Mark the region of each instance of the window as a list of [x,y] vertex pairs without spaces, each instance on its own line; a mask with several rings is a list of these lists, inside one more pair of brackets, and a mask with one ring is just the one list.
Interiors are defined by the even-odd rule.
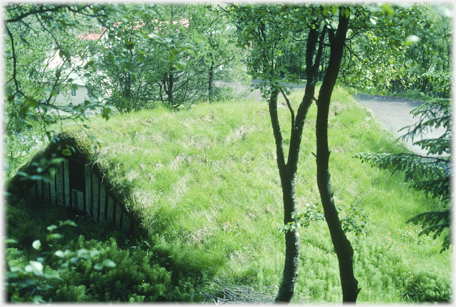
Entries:
[[77,89],[76,88],[72,88],[71,90],[71,94],[72,96],[76,96],[76,93]]

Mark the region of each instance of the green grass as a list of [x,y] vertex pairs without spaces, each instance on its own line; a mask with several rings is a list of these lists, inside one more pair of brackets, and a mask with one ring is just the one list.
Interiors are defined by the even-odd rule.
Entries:
[[[283,219],[281,186],[275,159],[275,148],[267,105],[250,101],[229,101],[222,103],[196,105],[190,110],[175,112],[159,107],[154,110],[114,116],[108,121],[94,119],[91,123],[91,132],[104,141],[103,146],[94,159],[101,167],[114,188],[129,192],[125,197],[126,206],[141,215],[143,226],[148,229],[155,252],[170,259],[172,270],[188,276],[202,276],[207,282],[204,286],[205,291],[215,291],[218,286],[211,282],[214,278],[225,283],[255,287],[268,286],[271,293],[275,293],[280,283],[284,260],[284,234],[278,231]],[[335,201],[343,218],[352,204],[367,213],[367,235],[359,237],[348,234],[355,251],[355,273],[361,289],[358,302],[380,303],[413,302],[413,281],[420,276],[420,280],[432,280],[438,287],[449,289],[451,282],[450,252],[440,253],[441,241],[417,236],[419,228],[404,223],[410,216],[436,208],[439,204],[408,188],[401,175],[378,170],[351,157],[358,152],[398,152],[407,150],[342,89],[338,87],[334,93],[329,122],[330,169]],[[301,263],[294,302],[341,302],[342,298],[337,261],[325,221],[315,221],[308,227],[300,230],[302,242]],[[316,106],[312,105],[304,129],[296,187],[297,210],[302,210],[307,203],[320,205],[316,181],[315,144],[315,128]],[[288,110],[280,105],[279,112],[286,146],[288,144],[290,127]],[[296,91],[289,97],[296,109],[302,98],[303,91]],[[83,134],[71,125],[66,128],[86,140]]]
[[[386,95],[399,97],[407,99],[424,101],[426,102],[435,100],[437,98],[428,95],[425,93],[415,89],[416,90],[408,90],[402,93],[394,92],[388,92]],[[357,92],[363,94],[374,95],[378,94],[378,91],[374,89],[358,89]]]

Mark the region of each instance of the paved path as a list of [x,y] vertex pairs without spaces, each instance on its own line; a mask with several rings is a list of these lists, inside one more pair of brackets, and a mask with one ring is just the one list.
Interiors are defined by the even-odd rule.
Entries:
[[[354,97],[360,104],[368,108],[378,120],[383,123],[383,125],[397,137],[404,135],[406,131],[398,132],[402,127],[413,125],[418,119],[413,117],[410,113],[416,107],[425,103],[422,101],[405,99],[397,97],[385,96],[375,96],[363,94],[356,94]],[[428,153],[416,145],[413,145],[411,141],[407,139],[406,143],[407,147],[417,154],[425,155]],[[422,138],[434,138],[443,134],[445,130],[443,128],[439,128],[425,134]]]
[[[421,105],[426,102],[389,96],[380,96],[361,94],[356,94],[354,97],[361,105],[367,107],[378,120],[383,124],[385,128],[391,132],[397,137],[404,135],[406,131],[398,132],[401,128],[415,124],[418,119],[413,117],[410,113],[413,109]],[[255,101],[262,101],[261,93],[257,89],[250,93],[251,86],[248,85],[232,84],[227,85],[234,87],[237,92],[246,91],[246,97],[254,97]],[[422,150],[420,146],[414,145],[412,141],[408,140],[404,142],[408,148],[417,154],[425,156],[428,151]],[[414,140],[416,141],[422,138],[434,138],[444,134],[444,128],[439,128],[429,132],[421,137],[418,137]],[[300,88],[300,89],[305,88],[305,85],[292,85],[295,89]],[[252,80],[252,85],[256,85],[261,81],[257,80]]]

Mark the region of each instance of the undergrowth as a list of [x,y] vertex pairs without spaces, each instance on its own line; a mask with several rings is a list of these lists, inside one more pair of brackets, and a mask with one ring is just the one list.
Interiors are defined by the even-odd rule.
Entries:
[[[83,288],[68,275],[65,293],[76,299],[91,301],[116,300],[201,300],[201,293],[220,293],[220,283],[252,287],[266,287],[268,295],[275,294],[280,283],[284,261],[284,245],[281,186],[275,159],[275,146],[266,102],[228,101],[223,103],[199,104],[188,110],[174,112],[158,106],[155,110],[114,116],[107,122],[96,119],[92,121],[91,132],[105,142],[94,158],[115,189],[131,192],[125,198],[127,207],[141,215],[142,225],[151,235],[140,240],[147,249],[120,248],[118,239],[93,239],[79,237],[73,241],[81,246],[92,246],[104,251],[105,255],[125,266],[125,270],[117,268],[111,272],[99,275],[87,271],[83,262],[75,269],[76,279],[88,280]],[[450,300],[451,273],[450,252],[439,253],[441,242],[417,235],[420,227],[404,224],[411,215],[438,207],[438,203],[407,187],[400,174],[392,174],[371,167],[351,157],[358,152],[399,152],[407,150],[340,87],[333,94],[329,121],[330,169],[335,201],[341,219],[345,219],[349,237],[355,250],[355,273],[361,289],[358,302],[385,303]],[[293,302],[341,302],[342,298],[337,261],[325,221],[316,219],[300,228],[302,242],[301,263]],[[315,126],[316,108],[312,105],[305,123],[296,186],[298,212],[305,213],[308,207],[321,208],[316,180],[315,145]],[[279,100],[279,114],[287,150],[290,129],[289,114],[284,102]],[[289,98],[295,108],[302,98],[303,91],[294,91]],[[151,275],[156,277],[162,288],[155,290]],[[70,125],[65,130],[78,135],[77,129]],[[124,286],[115,283],[125,278]],[[32,237],[34,232],[24,231]]]
[[[169,259],[153,251],[150,244],[146,241],[123,234],[110,225],[103,223],[96,223],[85,216],[81,216],[64,208],[56,207],[47,207],[43,204],[34,202],[30,199],[26,200],[18,200],[11,196],[7,212],[8,238],[17,240],[18,244],[9,244],[6,250],[9,268],[24,267],[31,261],[58,250],[68,252],[70,248],[77,251],[97,251],[96,255],[88,259],[81,259],[65,270],[60,270],[59,278],[38,278],[45,287],[41,286],[34,288],[32,295],[39,295],[45,302],[119,302],[202,301],[202,296],[195,290],[203,281],[201,275],[195,278],[170,270]],[[33,248],[31,242],[37,240],[46,242],[47,233],[44,226],[62,219],[69,219],[77,221],[77,227],[69,229],[60,229],[59,234],[63,236],[54,240],[48,245],[43,245],[40,251]],[[56,269],[58,257],[52,256],[39,261],[43,263],[45,273]],[[115,262],[115,268],[104,268],[100,270],[93,270],[94,264],[102,263],[105,258]],[[25,291],[35,281],[23,279],[28,283],[21,286]]]

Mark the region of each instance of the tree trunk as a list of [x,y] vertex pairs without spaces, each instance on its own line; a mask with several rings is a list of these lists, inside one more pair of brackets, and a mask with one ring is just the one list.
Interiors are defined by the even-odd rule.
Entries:
[[209,69],[208,89],[208,102],[211,103],[212,101],[213,87],[214,69],[214,62],[212,59],[211,62]]
[[[295,190],[295,183],[296,171],[292,172],[288,172],[287,164],[285,164],[283,144],[282,136],[277,111],[277,100],[279,89],[273,89],[269,103],[269,107],[271,122],[276,143],[277,161],[281,182],[283,195],[284,209],[284,225],[294,221],[292,213],[296,211]],[[300,251],[300,239],[298,229],[286,231],[285,237],[286,241],[286,250],[285,263],[283,272],[283,276],[280,288],[275,300],[277,302],[289,302],[294,294],[294,289],[298,274]]]
[[[277,105],[278,89],[272,91],[269,107],[272,126],[276,142],[277,156],[277,161],[281,180],[284,206],[284,224],[295,221],[292,216],[293,212],[296,212],[295,187],[295,179],[297,173],[302,134],[307,114],[314,98],[316,71],[321,59],[324,37],[327,30],[323,30],[320,37],[320,41],[318,41],[318,30],[312,29],[309,34],[307,48],[307,66],[306,70],[307,78],[307,83],[304,96],[299,106],[296,116],[287,99],[291,115],[291,132],[289,150],[287,162],[285,164],[282,138],[277,113]],[[286,244],[286,249],[285,262],[282,281],[275,302],[288,303],[293,296],[298,273],[300,253],[300,239],[298,229],[290,231],[285,234]],[[315,61],[313,56],[316,53]]]
[[[283,276],[279,291],[275,300],[277,302],[289,302],[293,296],[298,274],[300,254],[300,238],[298,229],[297,229],[287,231],[285,235],[285,243],[286,247],[285,254],[285,263],[283,272]],[[294,220],[292,214],[296,211],[295,190],[295,176],[292,177],[286,176],[285,180],[282,180],[283,197],[284,207],[284,224],[296,221]]]
[[343,302],[356,302],[357,296],[360,290],[358,287],[358,282],[354,276],[353,267],[353,250],[351,245],[342,229],[336,208],[334,203],[333,194],[330,182],[329,164],[329,153],[327,134],[329,109],[331,96],[337,79],[343,52],[349,20],[345,15],[339,13],[339,25],[336,34],[330,33],[330,40],[331,52],[327,71],[320,89],[319,96],[317,103],[318,109],[316,127],[317,149],[317,181],[326,221],[328,226],[333,244],[338,258],[343,297]]
[[174,99],[173,95],[174,87],[174,78],[173,73],[171,70],[170,72],[166,74],[165,85],[165,91],[167,95],[167,102],[168,106],[173,107],[174,107]]

